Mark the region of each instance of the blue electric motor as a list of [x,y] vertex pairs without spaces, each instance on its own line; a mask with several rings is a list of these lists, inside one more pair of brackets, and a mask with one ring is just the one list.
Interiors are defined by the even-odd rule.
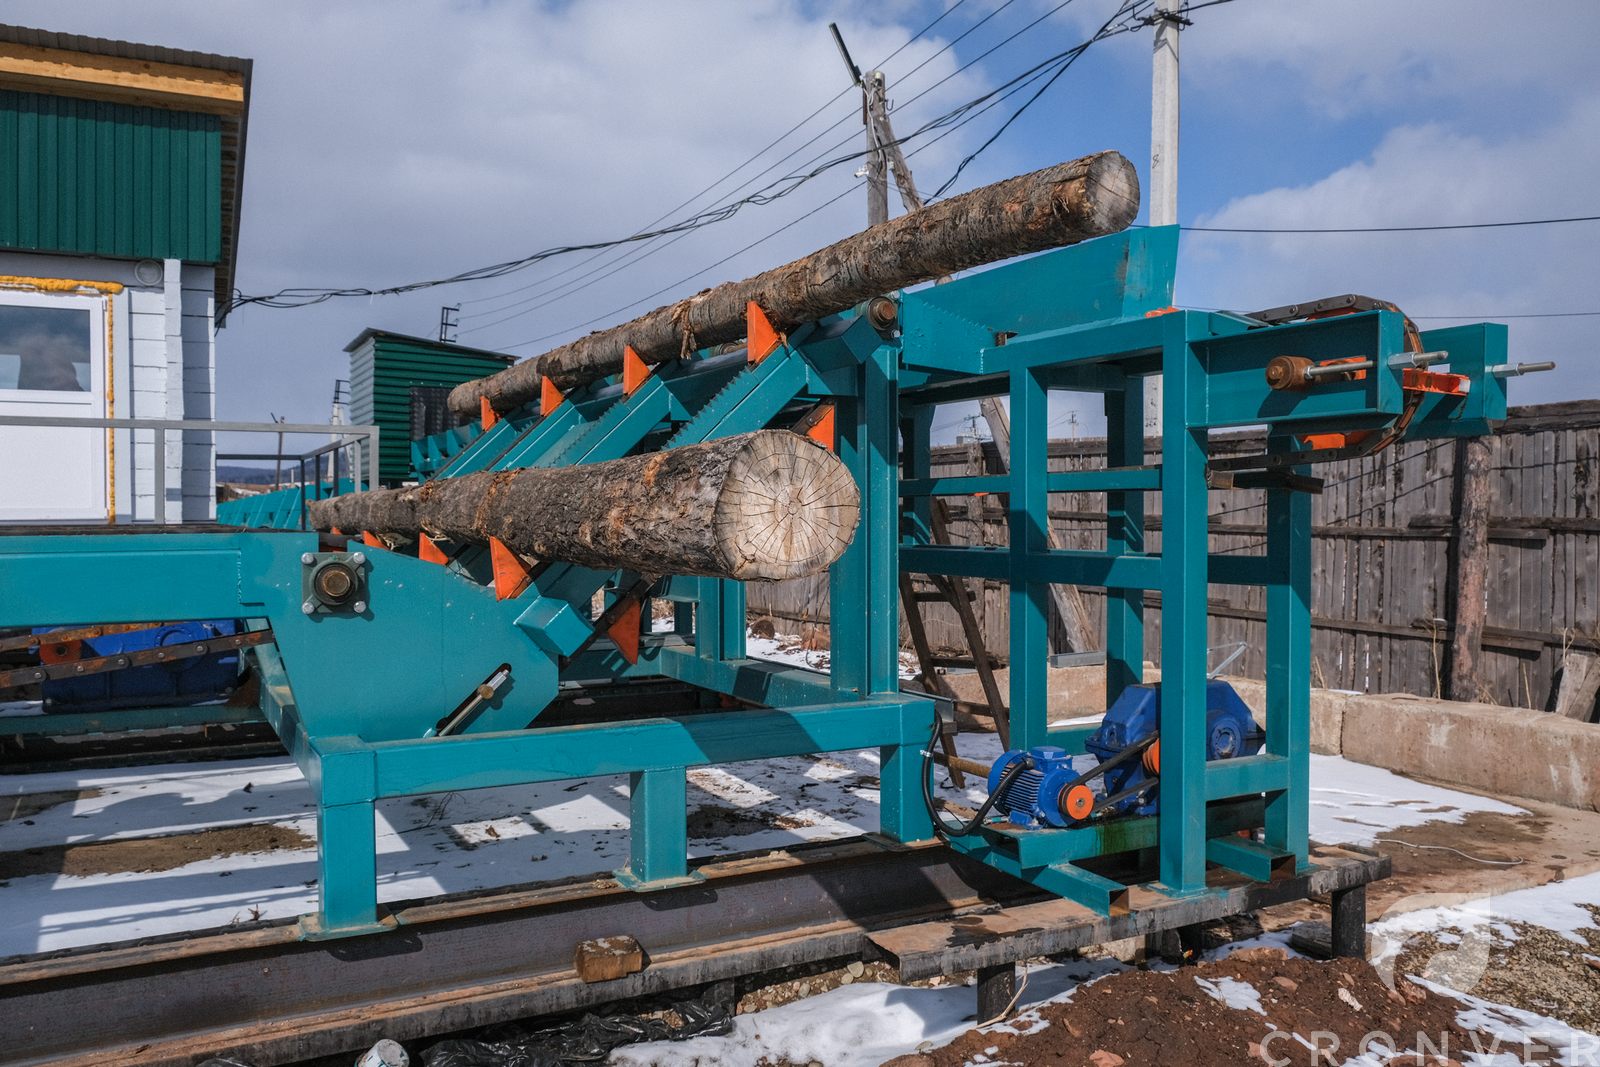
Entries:
[[[1069,788],[1076,780],[1100,778],[1098,802],[1159,778],[1159,762],[1148,750],[1137,758],[1126,759],[1098,774],[1077,775],[1072,768],[1072,756],[1059,747],[1007,751],[992,767],[988,785],[995,798],[994,809],[1006,815],[1013,824],[1026,827],[1067,827],[1082,821],[1087,803],[1079,789],[1073,803],[1068,800]],[[1159,687],[1138,685],[1126,688],[1106,714],[1099,728],[1085,740],[1085,748],[1104,768],[1113,758],[1157,734],[1159,727]],[[1207,683],[1207,760],[1252,755],[1259,751],[1264,737],[1244,703],[1228,683],[1214,680]],[[1153,784],[1151,789],[1128,796],[1101,810],[1107,813],[1149,815],[1159,811],[1158,788]],[[1033,764],[999,789],[1007,768],[1026,758]]]

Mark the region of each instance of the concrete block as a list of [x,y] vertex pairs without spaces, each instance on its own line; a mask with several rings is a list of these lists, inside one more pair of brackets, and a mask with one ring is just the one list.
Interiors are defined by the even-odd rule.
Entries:
[[[1333,690],[1312,689],[1310,700],[1310,730],[1312,752],[1326,755],[1340,755],[1342,748],[1344,706],[1355,695]],[[1265,684],[1262,680],[1233,677],[1223,679],[1230,683],[1251,711],[1257,723],[1264,727],[1266,702]]]
[[1600,727],[1539,711],[1447,701],[1397,694],[1349,697],[1343,713],[1342,750],[1346,758],[1404,773],[1466,786],[1496,796],[1523,797],[1581,809],[1600,810]]

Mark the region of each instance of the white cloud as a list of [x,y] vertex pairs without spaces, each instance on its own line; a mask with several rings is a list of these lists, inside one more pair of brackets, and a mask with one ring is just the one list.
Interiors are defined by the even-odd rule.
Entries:
[[[902,4],[888,10],[794,4],[785,0],[709,0],[690,4],[451,2],[388,3],[370,0],[142,5],[19,1],[7,5],[6,20],[56,30],[251,57],[255,62],[237,284],[249,293],[293,286],[384,285],[443,275],[554,245],[621,236],[699,191],[848,85],[826,23],[836,18],[863,67],[890,54],[938,10]],[[572,265],[577,255],[498,281],[370,302],[350,300],[297,311],[244,310],[218,337],[220,415],[263,419],[269,410],[308,421],[324,418],[334,378],[348,376],[342,345],[367,324],[430,334],[442,303],[505,291]],[[569,326],[689,274],[835,195],[852,182],[848,165],[776,205],[752,208],[559,303],[463,340],[496,347]],[[865,194],[859,192],[689,285],[686,290],[749,273],[823,245],[862,224]],[[853,151],[861,139],[858,112],[848,93],[805,129],[800,140],[840,119],[838,127],[764,179],[770,181],[840,141]],[[954,77],[909,108],[901,123],[910,126],[982,91],[982,75],[975,71]],[[891,74],[931,58],[963,24],[954,17],[895,57]],[[947,172],[969,144],[958,134],[915,159],[930,175]],[[960,63],[947,51],[900,86],[902,99],[952,73]],[[753,169],[717,190],[728,195]]]
[[[1433,233],[1325,235],[1185,235],[1180,297],[1198,306],[1262,307],[1353,291],[1393,300],[1415,316],[1493,316],[1600,309],[1600,222],[1551,226]],[[1600,213],[1589,176],[1600,170],[1600,96],[1579,100],[1547,127],[1525,135],[1489,138],[1437,124],[1398,127],[1388,131],[1372,154],[1304,185],[1281,187],[1241,196],[1195,224],[1222,227],[1378,226],[1510,220]],[[1558,372],[1515,382],[1513,403],[1594,395],[1600,383],[1600,346],[1593,341],[1594,319],[1509,320],[1514,357],[1558,360]]]

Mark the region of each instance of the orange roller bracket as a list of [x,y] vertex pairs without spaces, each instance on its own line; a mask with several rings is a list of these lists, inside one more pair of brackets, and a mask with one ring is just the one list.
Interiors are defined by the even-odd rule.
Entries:
[[628,663],[632,664],[638,662],[642,621],[641,602],[633,599],[609,626],[606,632]]
[[483,431],[489,431],[499,420],[499,416],[490,402],[489,397],[480,397],[480,419]]
[[424,561],[443,565],[448,563],[448,557],[432,538],[425,534],[419,534],[418,547],[418,558]]
[[385,543],[376,535],[369,531],[363,531],[361,536],[362,542],[366,547],[379,548],[386,548]]
[[652,365],[646,363],[629,344],[624,348],[623,359],[623,386],[624,396],[631,396],[648,379],[653,369]]
[[541,376],[541,388],[540,411],[541,416],[549,415],[564,399],[564,395],[547,376]]
[[783,337],[775,328],[765,313],[755,301],[747,301],[747,360],[751,365],[760,363],[783,343]]
[[520,557],[499,539],[490,537],[491,568],[497,600],[514,599],[524,591],[530,582],[530,572]]

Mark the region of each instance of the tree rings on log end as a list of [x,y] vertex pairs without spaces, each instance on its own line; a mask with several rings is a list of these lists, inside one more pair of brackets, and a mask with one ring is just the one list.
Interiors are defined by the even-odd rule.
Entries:
[[747,443],[732,460],[714,509],[713,522],[719,551],[732,577],[742,580],[781,580],[809,575],[824,570],[840,557],[852,540],[860,515],[859,490],[844,464],[833,452],[802,436],[786,431],[764,431],[749,435]]

